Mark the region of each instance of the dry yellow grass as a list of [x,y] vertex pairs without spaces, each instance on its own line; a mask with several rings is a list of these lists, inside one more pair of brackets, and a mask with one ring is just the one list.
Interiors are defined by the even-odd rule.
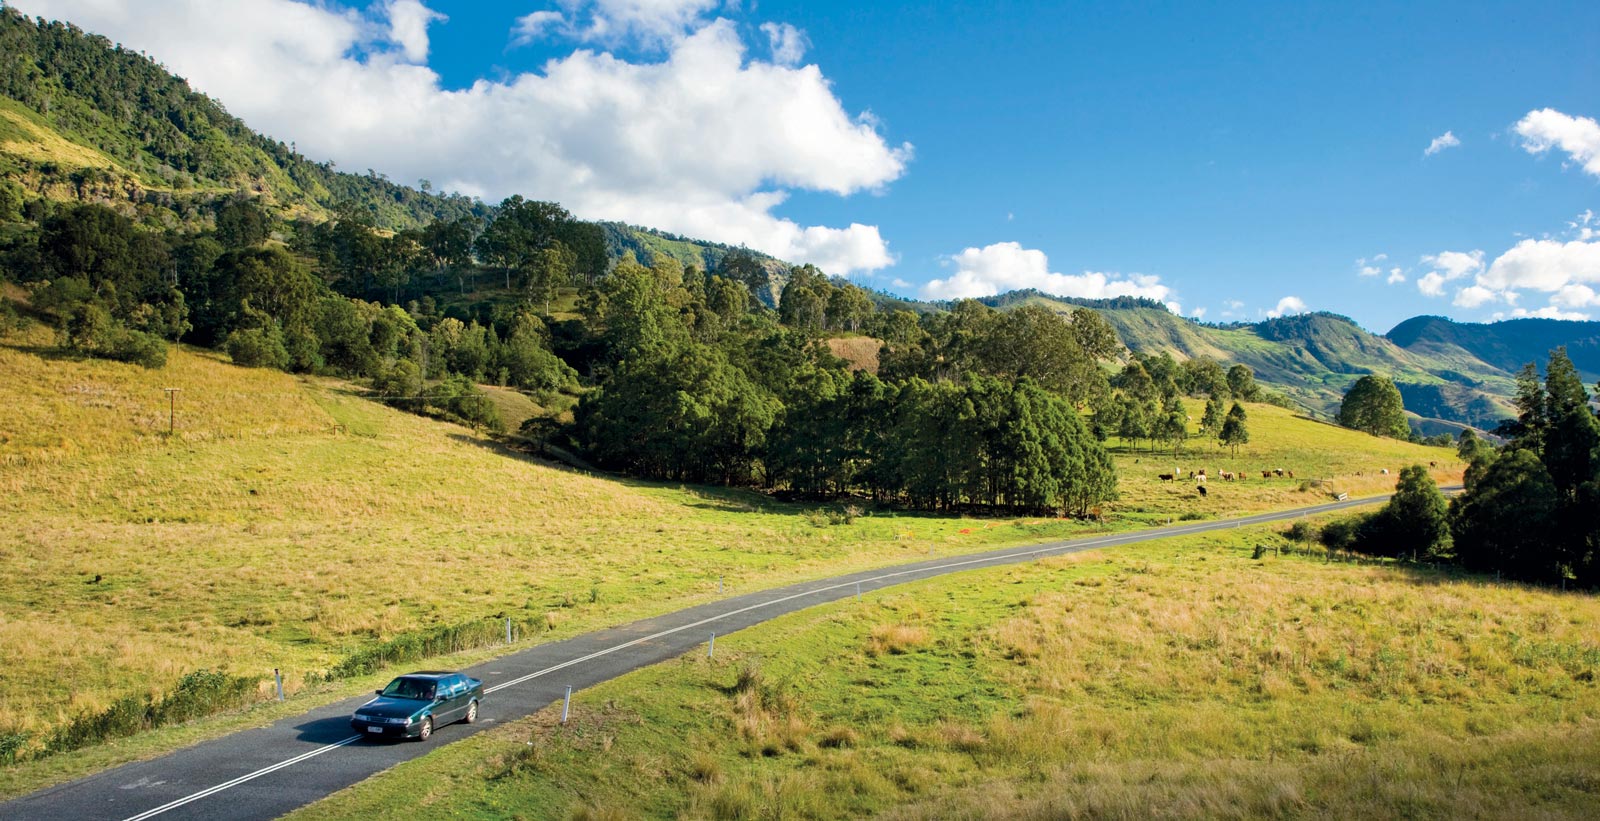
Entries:
[[879,352],[882,345],[882,341],[871,337],[838,337],[826,339],[826,343],[833,354],[847,362],[852,370],[860,370],[876,375],[879,369]]
[[[1251,545],[1279,541],[1269,530],[1246,530],[957,576],[807,611],[719,639],[717,660],[693,654],[579,693],[579,705],[606,705],[607,723],[558,726],[545,714],[486,733],[316,804],[296,818],[397,817],[412,811],[419,768],[456,774],[424,802],[427,812],[455,817],[560,818],[577,809],[642,817],[729,818],[933,818],[1593,817],[1600,786],[1600,599],[1423,571],[1272,556],[1253,561]],[[872,641],[907,620],[911,608],[927,639],[901,655],[875,652]],[[783,694],[783,710],[753,710],[748,689],[724,683],[758,664],[762,690]],[[758,714],[768,721],[758,743],[724,730]],[[609,739],[606,753],[585,742],[599,731]],[[780,715],[799,716],[790,732],[776,730]],[[517,752],[530,742],[540,750],[535,764]]]

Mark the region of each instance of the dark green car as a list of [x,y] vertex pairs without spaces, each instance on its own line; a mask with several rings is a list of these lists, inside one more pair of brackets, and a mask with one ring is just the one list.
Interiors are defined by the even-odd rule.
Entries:
[[397,677],[376,694],[380,697],[367,702],[355,711],[351,724],[359,733],[372,738],[412,738],[427,740],[435,728],[457,721],[475,723],[483,693],[483,681],[460,673],[439,671],[424,671]]

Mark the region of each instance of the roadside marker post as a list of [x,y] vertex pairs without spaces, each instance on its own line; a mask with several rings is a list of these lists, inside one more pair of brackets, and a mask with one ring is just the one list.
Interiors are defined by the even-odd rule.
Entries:
[[505,618],[505,627],[506,643],[510,645],[513,641],[513,632],[512,623],[510,617]]
[[280,670],[278,668],[274,668],[274,675],[275,679],[277,700],[281,702],[284,701],[284,695],[282,677]]
[[861,599],[861,586],[859,580],[855,584],[856,592],[856,597],[859,602]]
[[708,658],[714,658],[715,638],[715,632],[711,632],[708,647]]
[[570,703],[572,691],[572,686],[566,686],[561,719],[561,724],[565,726],[568,722]]

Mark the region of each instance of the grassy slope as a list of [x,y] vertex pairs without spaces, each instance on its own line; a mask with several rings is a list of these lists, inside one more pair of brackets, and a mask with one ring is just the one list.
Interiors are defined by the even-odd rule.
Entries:
[[[0,732],[29,731],[38,738],[71,717],[129,693],[164,691],[187,671],[214,666],[247,676],[284,668],[291,691],[359,647],[409,631],[507,614],[535,627],[522,640],[530,643],[713,598],[719,574],[736,591],[940,553],[1079,535],[1097,527],[1128,528],[1184,516],[1211,516],[1321,501],[1337,489],[1376,493],[1388,481],[1371,477],[1302,490],[1297,480],[1219,484],[1203,503],[1188,485],[1160,484],[1149,453],[1118,454],[1125,498],[1109,507],[1105,526],[1028,517],[979,520],[879,512],[840,526],[819,526],[801,505],[782,505],[755,494],[611,480],[565,471],[507,454],[463,429],[375,406],[341,384],[233,367],[214,354],[175,348],[164,371],[55,355],[49,332],[37,330],[0,342],[0,530],[0,561],[28,583],[0,589],[0,646],[14,648],[0,674],[9,705]],[[1379,463],[1391,467],[1448,454],[1322,426],[1268,406],[1251,406],[1254,443],[1238,461],[1336,475]],[[42,777],[23,766],[0,777],[0,793],[24,788]],[[167,438],[165,387],[180,387],[175,437]],[[1204,445],[1213,471],[1229,465]],[[323,686],[310,696],[323,699],[343,690]]]
[[880,814],[893,818],[1222,817],[1590,817],[1600,802],[1600,600],[1446,575],[1270,555],[1253,561],[1251,546],[1279,540],[1272,532],[1246,530],[972,573],[809,610],[719,640],[716,660],[693,654],[579,693],[570,725],[556,723],[559,706],[429,754],[299,812],[293,819],[439,817],[476,818],[833,818]]

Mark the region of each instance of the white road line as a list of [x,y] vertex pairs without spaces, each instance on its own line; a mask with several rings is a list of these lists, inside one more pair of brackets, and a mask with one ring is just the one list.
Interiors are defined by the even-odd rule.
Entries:
[[[1241,519],[1213,521],[1189,526],[1170,527],[1159,531],[1134,531],[1090,540],[1059,543],[1053,547],[1035,547],[936,565],[924,565],[861,579],[858,583],[873,583],[907,576],[991,563],[1003,563],[1008,560],[1070,550],[1075,552],[1094,547],[1175,537],[1245,524],[1258,524],[1381,501],[1385,496],[1330,504],[1306,509],[1258,515]],[[755,610],[810,596],[854,586],[859,580],[851,580],[796,593],[736,609],[610,647],[486,688],[484,692],[488,694],[588,661],[661,638]],[[357,735],[318,748],[130,817],[123,821],[142,821],[357,741],[363,736]]]
[[287,767],[360,740],[363,736],[357,735],[333,743],[327,744],[313,750],[195,793],[133,816],[129,817],[123,821],[141,821],[164,813],[200,799]]

